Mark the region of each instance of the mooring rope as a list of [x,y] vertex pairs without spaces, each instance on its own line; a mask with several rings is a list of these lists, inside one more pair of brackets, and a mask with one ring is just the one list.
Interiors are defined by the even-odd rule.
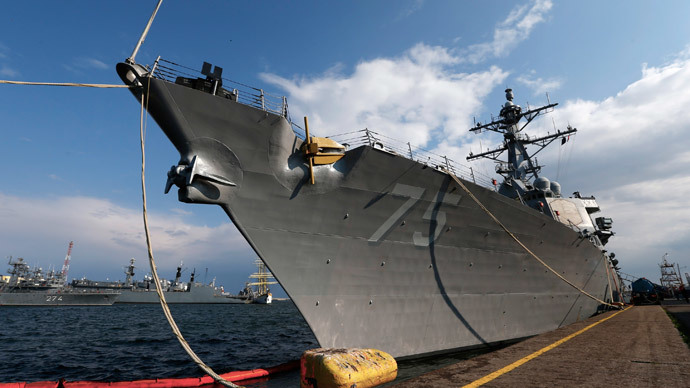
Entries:
[[606,266],[607,275],[608,289],[610,295],[610,299],[613,303],[613,294],[611,284],[611,277],[609,269],[608,262]]
[[49,86],[56,86],[79,87],[106,88],[131,88],[136,86],[125,85],[123,84],[101,84],[79,83],[67,83],[45,82],[14,81],[6,80],[0,80],[0,84],[26,85]]
[[[145,179],[145,146],[144,142],[145,128],[144,111],[147,110],[144,104],[145,97],[142,90],[142,101],[140,119],[140,136],[142,160],[141,165],[141,176],[144,226],[150,267],[156,286],[156,290],[165,316],[174,334],[186,352],[199,367],[217,382],[222,385],[233,388],[243,388],[223,378],[215,372],[198,357],[184,338],[174,320],[161,289],[151,245],[147,214]],[[104,88],[131,88],[136,86],[103,84],[71,83],[31,82],[0,80],[0,84],[32,85],[49,86],[85,87]]]
[[[602,304],[610,307],[619,308],[621,307],[606,302],[592,295],[570,281],[556,271],[524,245],[512,232],[492,214],[454,174],[447,169],[443,169],[472,199],[479,207],[483,210],[515,241],[530,255],[555,275],[569,285],[588,297]],[[608,266],[608,262],[603,264]],[[608,270],[607,272],[607,279],[608,277]]]
[[144,226],[150,267],[156,285],[156,289],[163,312],[174,334],[183,348],[190,357],[197,365],[201,369],[214,379],[218,383],[230,388],[242,388],[224,379],[203,362],[192,349],[181,333],[172,315],[162,290],[154,259],[148,224],[145,179],[145,143],[144,139],[145,127],[144,112],[147,110],[144,104],[144,100],[148,100],[148,93],[144,94],[142,89],[140,123],[140,139],[142,160],[141,163],[141,177],[142,191],[143,213]]

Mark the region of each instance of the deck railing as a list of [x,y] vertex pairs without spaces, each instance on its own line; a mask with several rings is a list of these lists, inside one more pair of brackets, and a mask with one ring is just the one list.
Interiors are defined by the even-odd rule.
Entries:
[[441,171],[448,170],[460,178],[490,188],[495,188],[492,177],[475,170],[470,166],[455,161],[447,157],[433,152],[417,146],[413,146],[410,142],[405,142],[389,137],[378,132],[367,129],[340,134],[328,137],[337,141],[348,148],[354,148],[363,145],[368,145],[377,149],[404,157],[410,159]]
[[[441,171],[447,169],[462,179],[491,188],[495,188],[493,178],[475,170],[471,167],[457,162],[449,158],[419,147],[413,146],[408,142],[403,142],[374,131],[367,129],[329,136],[329,137],[350,148],[366,145],[416,161]],[[305,139],[305,131],[290,119],[288,112],[288,106],[286,97],[267,93],[264,90],[222,77],[223,82],[222,87],[236,97],[237,102],[285,117],[291,124],[293,130],[298,137]],[[159,58],[153,67],[153,77],[175,83],[178,76],[194,79],[202,77],[200,71],[174,62]]]
[[[286,97],[274,95],[266,92],[262,89],[256,88],[221,76],[223,88],[236,96],[238,102],[247,105],[288,118],[288,109]],[[183,77],[193,79],[204,77],[200,71],[165,59],[159,58],[153,68],[153,77],[175,83],[177,77]]]

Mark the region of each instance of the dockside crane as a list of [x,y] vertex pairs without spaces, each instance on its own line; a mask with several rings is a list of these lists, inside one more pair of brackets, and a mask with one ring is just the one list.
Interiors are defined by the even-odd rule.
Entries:
[[68,281],[67,276],[69,268],[69,264],[71,257],[71,253],[73,246],[73,241],[70,241],[68,248],[67,254],[62,268],[61,275],[62,278],[64,282],[64,285],[67,285]]

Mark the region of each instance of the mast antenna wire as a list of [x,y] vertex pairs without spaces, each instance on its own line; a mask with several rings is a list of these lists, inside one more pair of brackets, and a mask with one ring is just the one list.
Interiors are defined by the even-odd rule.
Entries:
[[135,64],[135,58],[138,52],[146,37],[156,15],[161,5],[163,0],[159,0],[145,28],[142,33],[140,38],[137,43],[130,57],[126,59],[126,62],[130,64]]
[[[140,134],[141,154],[141,176],[142,198],[143,218],[149,262],[156,289],[163,312],[174,334],[185,351],[196,364],[201,369],[210,376],[218,383],[224,386],[232,388],[243,388],[225,379],[219,375],[203,362],[199,357],[192,349],[181,333],[171,313],[162,290],[161,284],[158,276],[153,253],[148,223],[145,178],[145,125],[144,112],[148,110],[148,90],[145,94],[142,87],[141,92]],[[151,84],[149,80],[147,87]]]
[[[561,163],[562,154],[561,149],[563,146],[563,142],[559,148],[558,146],[558,160],[557,167],[556,180],[558,180],[559,179]],[[553,117],[551,117],[552,119],[552,123],[554,131],[555,132],[557,131],[556,124],[555,126],[555,121]],[[547,94],[547,99],[548,97],[548,92]]]
[[570,167],[570,163],[575,143],[576,138],[577,138],[576,134],[577,133],[573,134],[572,142],[569,147],[570,147],[566,161],[564,167],[564,180],[566,176],[567,176],[569,167]]

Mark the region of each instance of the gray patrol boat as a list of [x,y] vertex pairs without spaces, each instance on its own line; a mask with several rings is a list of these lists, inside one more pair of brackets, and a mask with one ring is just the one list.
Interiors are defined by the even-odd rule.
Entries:
[[[521,132],[525,124],[556,105],[524,110],[512,103],[511,92],[498,118],[471,130],[492,130],[504,134],[504,145],[491,152],[470,156],[496,158],[506,150],[508,158],[496,165],[504,181],[494,186],[489,178],[482,184],[475,172],[446,158],[425,154],[367,130],[354,134],[355,140],[312,137],[305,118],[305,134],[289,119],[287,100],[223,78],[221,68],[205,63],[199,76],[189,75],[193,70],[159,58],[152,66],[141,66],[131,58],[117,65],[118,73],[182,156],[169,172],[165,191],[176,185],[180,202],[220,205],[295,303],[322,347],[372,347],[402,357],[471,348],[529,337],[586,318],[602,308],[601,299],[611,301],[612,264],[603,247],[611,235],[609,219],[589,216],[600,209],[594,197],[562,197],[559,185],[538,175],[540,168],[527,152],[526,145],[544,145],[575,132],[573,128],[540,138],[529,138]],[[528,253],[488,214],[492,214],[528,249],[578,289],[566,283]]]

